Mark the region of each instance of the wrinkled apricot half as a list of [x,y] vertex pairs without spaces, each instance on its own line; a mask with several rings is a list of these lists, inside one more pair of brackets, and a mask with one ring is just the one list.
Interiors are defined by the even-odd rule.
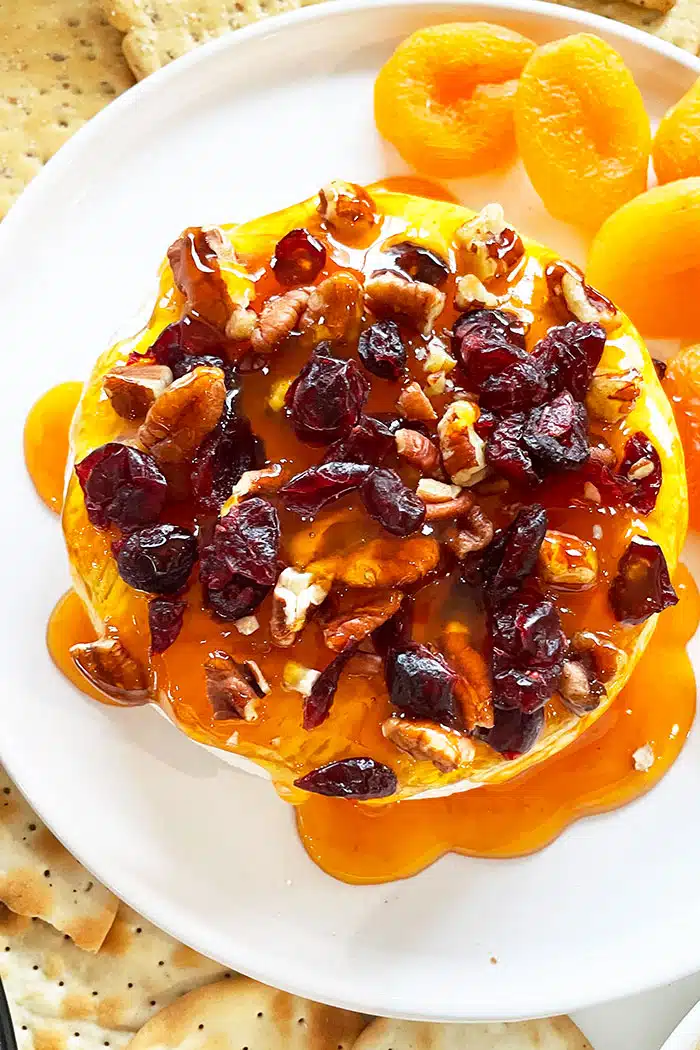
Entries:
[[638,196],[608,218],[592,241],[586,273],[588,281],[607,295],[626,312],[645,336],[655,338],[700,339],[700,176],[658,186]]
[[676,180],[700,175],[700,78],[679,101],[667,112],[660,123],[655,136],[652,148],[653,164],[659,183],[665,183]]
[[374,103],[375,119],[378,130],[398,151],[405,161],[426,174],[445,177],[482,173],[506,165],[514,158],[513,101],[518,76],[536,47],[532,41],[504,27],[479,22],[438,25],[419,30],[402,42],[380,71],[375,84]]
[[533,186],[552,215],[566,221],[594,229],[621,205],[645,189],[651,138],[649,121],[640,92],[619,54],[604,41],[590,34],[576,34],[543,46],[530,58],[520,78],[515,101],[515,128],[518,148]]
[[690,522],[693,528],[700,529],[700,344],[685,349],[669,362],[663,385],[672,403],[684,450],[689,492],[689,506]]

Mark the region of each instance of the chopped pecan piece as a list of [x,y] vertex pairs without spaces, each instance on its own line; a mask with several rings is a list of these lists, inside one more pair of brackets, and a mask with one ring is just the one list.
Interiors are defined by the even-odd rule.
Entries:
[[485,442],[476,432],[474,425],[479,416],[479,408],[472,401],[458,400],[449,405],[438,424],[438,431],[444,468],[454,483],[461,486],[471,486],[482,480],[486,473]]
[[338,272],[326,278],[310,290],[308,303],[299,321],[300,331],[309,335],[315,345],[326,340],[332,343],[352,343],[358,338],[362,309],[362,287],[358,279],[353,274]]
[[492,541],[494,534],[494,527],[490,520],[478,505],[474,503],[460,519],[458,524],[450,527],[444,535],[443,540],[454,553],[458,559],[462,560],[470,553],[484,549]]
[[309,697],[314,685],[320,676],[321,672],[315,669],[306,667],[294,661],[287,661],[283,667],[282,680],[282,687],[289,691],[299,692],[303,697]]
[[328,585],[317,578],[310,572],[301,572],[289,566],[281,572],[274,589],[270,631],[273,642],[280,647],[287,647],[293,644],[298,633],[303,629],[311,607],[320,605],[326,598],[330,589]]
[[124,419],[131,420],[143,419],[152,405],[173,381],[173,375],[170,367],[158,365],[134,365],[116,366],[106,373],[103,380],[103,387],[116,413]]
[[225,333],[226,337],[233,341],[245,341],[251,339],[258,324],[259,320],[258,316],[253,310],[238,304],[234,304],[229,319],[226,324]]
[[563,662],[561,674],[557,685],[557,689],[566,707],[574,713],[581,716],[594,710],[599,706],[601,698],[605,691],[600,684],[591,679],[584,662],[568,659]]
[[420,333],[426,336],[431,334],[435,322],[445,306],[445,294],[430,284],[413,280],[398,273],[383,271],[370,276],[365,283],[365,297],[368,307],[378,316],[395,316],[402,317],[413,323]]
[[617,325],[619,318],[618,312],[612,302],[585,282],[583,274],[572,264],[561,261],[548,265],[544,273],[550,294],[561,306],[566,318],[572,317],[584,323],[598,323],[609,329]]
[[296,288],[270,300],[263,307],[255,327],[250,337],[252,349],[257,353],[270,354],[277,350],[299,325],[301,317],[309,302],[310,292],[307,288]]
[[324,641],[327,647],[337,652],[344,650],[348,645],[356,645],[397,612],[403,598],[402,592],[397,589],[378,593],[369,601],[350,609],[331,620],[324,629]]
[[190,463],[195,452],[206,435],[214,429],[222,413],[226,393],[223,370],[215,367],[199,366],[176,381],[154,402],[138,432],[138,437],[143,447],[153,455],[170,480],[167,467],[176,468],[185,463]]
[[461,494],[461,487],[456,485],[449,484],[433,479],[421,479],[416,490],[417,495],[427,504],[441,504],[448,503],[456,499]]
[[472,762],[475,751],[474,745],[469,738],[455,731],[448,730],[426,721],[412,721],[393,716],[382,724],[382,734],[398,748],[418,760],[431,761],[441,773],[449,773]]
[[612,680],[624,669],[628,658],[626,652],[615,645],[606,637],[589,631],[579,631],[571,638],[571,648],[575,654],[587,654],[591,656],[595,665],[597,678],[604,684]]
[[116,637],[108,636],[90,643],[73,645],[69,651],[77,667],[89,681],[115,701],[125,706],[139,706],[149,702],[148,681],[145,670],[130,654]]
[[207,696],[212,708],[214,720],[243,719],[248,722],[257,720],[258,716],[257,709],[261,698],[269,688],[258,667],[252,660],[241,664],[237,663],[231,655],[222,651],[216,651],[209,654],[204,663],[204,668]]
[[383,661],[379,654],[361,651],[357,651],[351,658],[348,664],[348,668],[347,673],[349,677],[353,677],[372,678],[383,673]]
[[606,422],[616,422],[628,415],[633,409],[642,389],[642,375],[635,367],[621,372],[603,371],[595,371],[585,401],[586,408],[591,416]]
[[598,574],[598,561],[597,552],[594,545],[573,535],[554,530],[547,530],[538,555],[540,575],[545,582],[557,587],[572,589],[578,589],[591,586],[596,582]]
[[487,290],[479,278],[474,274],[468,274],[458,279],[454,301],[456,308],[463,311],[483,308],[494,309],[500,304],[500,298]]
[[431,421],[437,419],[437,415],[430,401],[418,383],[414,381],[408,384],[401,392],[397,401],[397,406],[402,415],[409,420],[424,421]]
[[426,522],[433,522],[443,520],[452,520],[460,518],[470,510],[473,504],[473,496],[468,492],[464,491],[460,491],[459,495],[448,501],[444,502],[426,504],[426,513],[425,518]]
[[494,723],[490,676],[486,662],[482,656],[469,645],[469,634],[462,624],[453,621],[447,624],[443,637],[445,655],[458,676],[455,686],[455,691],[461,705],[466,727],[471,730],[478,726],[490,729]]
[[456,232],[457,245],[465,249],[466,263],[468,270],[482,282],[505,276],[514,268],[523,256],[525,251],[523,243],[518,233],[505,221],[503,209],[499,204],[492,203],[487,205],[475,216],[462,225]]
[[438,449],[430,439],[418,431],[405,428],[401,428],[395,432],[395,438],[397,453],[410,464],[426,475],[434,473],[439,466],[440,458]]
[[400,588],[421,578],[437,566],[439,558],[439,545],[432,536],[414,536],[405,539],[391,538],[376,539],[353,546],[347,552],[313,563],[308,570],[326,578],[330,578],[354,587],[368,588]]
[[338,180],[332,180],[319,191],[319,204],[317,210],[337,239],[350,244],[366,238],[377,224],[378,218],[374,201],[364,188],[356,184]]
[[283,472],[280,464],[272,464],[271,466],[255,470],[245,471],[233,487],[229,498],[222,506],[220,513],[221,517],[225,516],[232,508],[248,495],[259,495],[276,491],[281,485],[283,478]]

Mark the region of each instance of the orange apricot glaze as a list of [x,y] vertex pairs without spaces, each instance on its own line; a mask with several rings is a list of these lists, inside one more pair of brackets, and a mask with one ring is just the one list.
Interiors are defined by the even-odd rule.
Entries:
[[48,507],[56,513],[60,513],[62,506],[70,424],[84,385],[79,382],[64,382],[54,387],[38,399],[30,411],[25,424],[24,435],[24,452],[27,469],[39,496]]

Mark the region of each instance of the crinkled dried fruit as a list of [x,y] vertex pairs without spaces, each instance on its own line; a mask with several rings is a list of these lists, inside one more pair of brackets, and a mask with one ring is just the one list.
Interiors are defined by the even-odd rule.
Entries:
[[489,376],[482,384],[480,392],[480,404],[488,411],[503,415],[529,410],[543,403],[548,395],[547,378],[541,366],[525,352],[523,359],[517,361],[505,370]]
[[520,510],[508,527],[497,534],[490,545],[464,563],[464,575],[468,582],[483,585],[486,600],[489,607],[494,608],[521,588],[523,583],[534,571],[547,528],[547,513],[542,505],[534,504]]
[[341,461],[325,463],[319,466],[310,468],[296,475],[280,488],[278,493],[287,509],[304,516],[313,516],[329,503],[354,490],[358,489],[367,478],[372,469],[369,465]]
[[539,595],[520,592],[496,609],[490,619],[492,683],[494,707],[516,708],[529,713],[541,707],[550,699],[560,676],[566,647],[566,639],[562,630],[558,611],[552,602],[541,599]]
[[479,309],[460,315],[454,325],[452,335],[453,352],[465,367],[467,377],[472,388],[478,391],[486,378],[503,370],[525,356],[525,329],[520,317],[508,311],[495,309]]
[[671,583],[665,556],[660,546],[646,536],[634,536],[618,565],[618,572],[610,587],[609,598],[616,617],[620,622],[627,624],[640,624],[650,616],[678,603],[678,597]]
[[517,483],[526,484],[536,484],[539,480],[539,476],[535,468],[532,456],[524,441],[524,435],[527,418],[524,413],[516,413],[498,422],[487,440],[485,454],[487,464],[504,477]]
[[397,786],[396,774],[387,766],[369,757],[357,757],[332,762],[309,773],[295,781],[295,786],[311,792],[331,797],[339,797],[355,799],[360,801],[390,796],[396,792]]
[[476,731],[476,735],[505,758],[512,760],[531,750],[538,738],[544,725],[544,709],[541,708],[530,714],[514,709],[496,709],[495,714],[495,723],[492,729],[480,729]]
[[351,462],[357,464],[379,465],[395,445],[394,430],[388,425],[375,417],[362,415],[356,424],[341,438],[328,447],[322,462]]
[[322,724],[329,715],[341,675],[347,663],[356,650],[356,645],[350,645],[337,654],[323,670],[315,681],[309,694],[305,697],[303,707],[303,729],[312,730]]
[[233,370],[226,366],[228,355],[228,345],[226,340],[218,330],[198,318],[187,316],[166,327],[145,354],[131,353],[127,364],[153,363],[169,367],[176,380],[201,365],[223,368],[228,386],[233,384]]
[[276,510],[270,503],[260,497],[251,497],[234,506],[216,525],[211,543],[204,545],[201,552],[200,575],[209,604],[220,617],[227,620],[234,620],[253,612],[271,589],[277,577],[280,536],[280,525]]
[[233,487],[247,471],[261,467],[266,462],[263,441],[253,433],[249,420],[237,414],[238,391],[230,390],[226,396],[222,413],[218,424],[207,436],[196,451],[193,462],[192,479],[193,491],[198,504],[204,510],[217,513],[230,494]]
[[606,340],[606,332],[600,324],[571,321],[564,325],[551,328],[533,349],[532,356],[542,367],[546,375],[550,392],[554,395],[567,389],[578,402],[584,399],[594,372],[601,358]]
[[386,660],[386,680],[391,703],[410,717],[429,720],[453,728],[461,728],[463,720],[455,689],[457,675],[447,664],[441,655],[425,645],[413,642],[402,648],[390,648]]
[[148,616],[151,639],[151,653],[156,654],[164,652],[175,642],[181,630],[186,606],[186,602],[176,599],[157,598],[150,600],[148,608]]
[[393,535],[407,536],[418,531],[425,521],[426,510],[425,505],[413,490],[407,487],[395,471],[384,468],[377,468],[371,472],[363,482],[361,493],[367,512]]
[[386,253],[391,256],[396,266],[406,275],[417,281],[440,287],[445,283],[449,274],[449,267],[445,260],[426,247],[407,241],[391,246]]
[[156,594],[174,594],[185,586],[197,557],[197,545],[194,535],[187,529],[171,524],[156,524],[135,530],[121,543],[117,556],[117,568],[122,579],[133,588]]
[[365,368],[373,374],[384,379],[395,380],[399,378],[406,368],[407,354],[399,327],[393,320],[384,319],[376,322],[362,332],[358,345],[358,354]]
[[369,392],[369,385],[356,362],[332,357],[321,345],[301,371],[287,393],[285,401],[291,422],[298,439],[313,445],[329,444],[340,438],[357,423]]
[[135,448],[116,442],[109,442],[92,452],[75,466],[75,471],[84,494],[86,509],[91,522],[98,527],[105,528],[111,524],[127,527],[150,523],[157,519],[164,506],[167,492],[167,485],[165,477],[152,456]]
[[655,507],[662,480],[662,469],[659,454],[649,438],[642,432],[636,432],[625,444],[623,456],[619,469],[619,474],[633,485],[633,491],[629,498],[630,505],[643,514],[649,514]]
[[530,414],[524,430],[523,439],[525,447],[538,462],[543,470],[559,470],[574,469],[581,466],[589,457],[587,413],[583,405],[575,400],[568,391],[564,391],[551,402],[535,410]]
[[326,251],[323,245],[305,229],[294,229],[287,234],[277,243],[271,263],[272,270],[279,283],[286,286],[300,285],[313,282],[325,265]]

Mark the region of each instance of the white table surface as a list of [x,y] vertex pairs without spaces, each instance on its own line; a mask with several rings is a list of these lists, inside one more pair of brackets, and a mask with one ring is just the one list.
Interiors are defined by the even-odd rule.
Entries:
[[573,1014],[573,1018],[591,1042],[595,1050],[659,1050],[672,1031],[700,998],[700,973],[658,989],[601,1006],[587,1009]]

